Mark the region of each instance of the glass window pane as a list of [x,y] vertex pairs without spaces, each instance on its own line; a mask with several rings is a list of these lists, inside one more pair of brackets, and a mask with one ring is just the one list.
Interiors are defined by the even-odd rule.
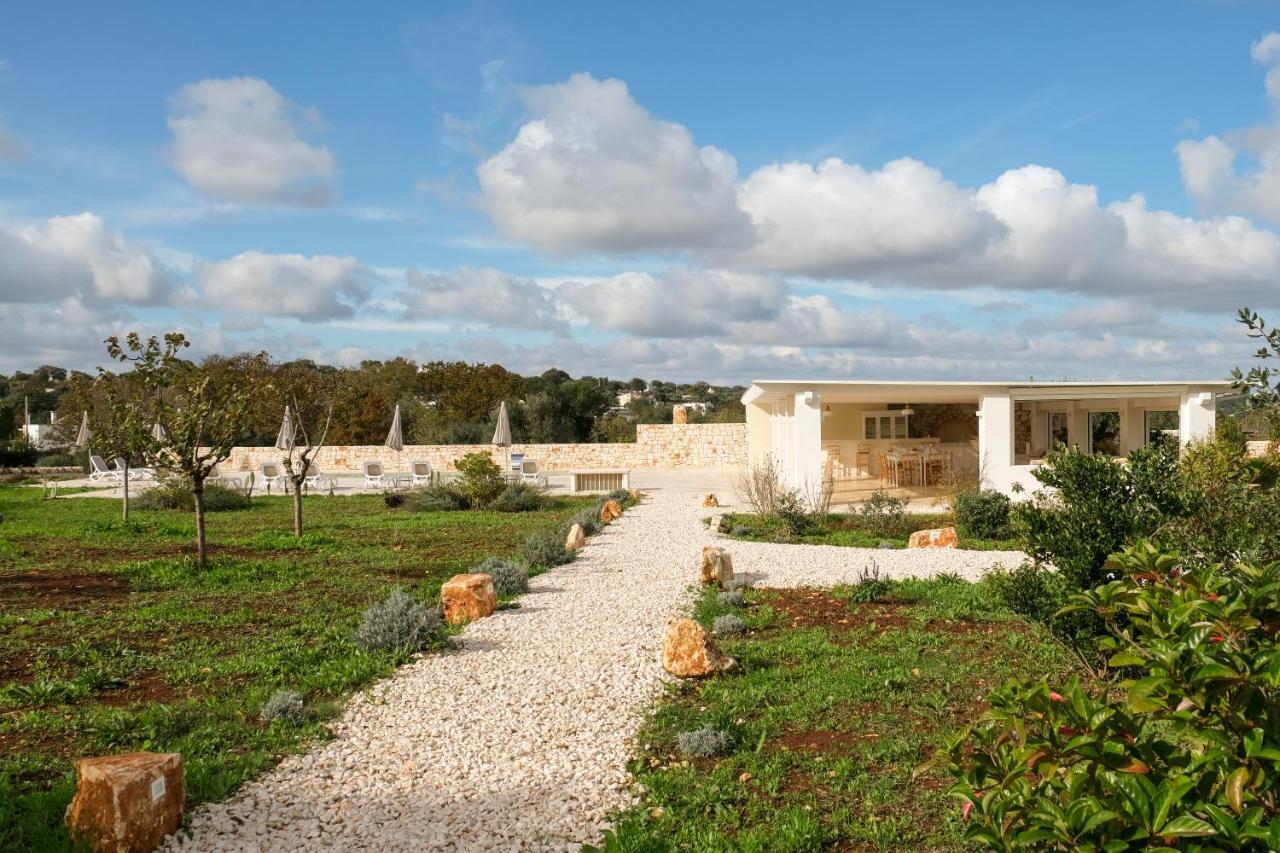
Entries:
[[893,438],[892,421],[892,417],[887,415],[881,416],[879,428],[881,437],[884,438]]
[[864,419],[864,424],[865,438],[870,439],[877,439],[876,418],[872,417],[868,417]]
[[1175,411],[1146,411],[1145,416],[1145,431],[1146,441],[1148,445],[1164,440],[1179,441],[1179,413]]
[[1090,449],[1092,453],[1114,456],[1120,456],[1120,416],[1118,411],[1106,411],[1102,412],[1090,412],[1089,417],[1091,444]]
[[898,416],[894,418],[894,432],[895,438],[907,438],[907,418],[904,416]]
[[1049,451],[1057,450],[1061,446],[1069,446],[1069,417],[1067,413],[1058,412],[1048,414]]

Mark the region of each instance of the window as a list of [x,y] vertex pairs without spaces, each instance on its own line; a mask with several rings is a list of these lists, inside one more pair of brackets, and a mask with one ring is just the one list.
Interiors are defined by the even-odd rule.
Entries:
[[1090,453],[1114,456],[1120,456],[1120,415],[1118,411],[1089,412],[1090,442]]
[[1176,442],[1179,440],[1179,413],[1175,411],[1145,411],[1145,428],[1144,433],[1146,442],[1149,446],[1159,441],[1171,439]]
[[909,431],[909,415],[903,413],[899,410],[864,411],[864,439],[904,439],[908,437]]
[[1047,418],[1048,451],[1052,452],[1062,446],[1069,446],[1069,415],[1064,412],[1049,412]]

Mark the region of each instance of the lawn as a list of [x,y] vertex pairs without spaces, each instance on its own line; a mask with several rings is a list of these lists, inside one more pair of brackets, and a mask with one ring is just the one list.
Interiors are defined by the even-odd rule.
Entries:
[[[415,513],[385,507],[380,496],[305,498],[308,533],[299,541],[292,536],[289,498],[256,498],[249,509],[209,514],[210,567],[198,573],[191,560],[194,518],[179,511],[136,511],[128,523],[120,522],[120,501],[100,498],[44,500],[40,488],[0,485],[0,849],[71,849],[61,822],[74,788],[73,760],[78,756],[139,750],[176,751],[184,756],[188,806],[223,797],[286,754],[326,735],[326,724],[350,692],[391,672],[400,659],[363,653],[351,641],[363,609],[399,585],[423,600],[435,598],[443,581],[491,556],[515,556],[529,532],[558,527],[590,501],[558,498],[547,509],[526,513],[466,512]],[[280,687],[300,691],[307,700],[309,719],[301,725],[259,722],[261,703]]]
[[[640,804],[622,815],[606,851],[706,850],[787,851],[826,849],[954,850],[963,847],[960,802],[946,794],[951,782],[944,769],[925,766],[947,736],[982,714],[985,694],[1008,677],[1064,674],[1072,668],[1071,656],[1039,626],[1025,623],[992,603],[994,598],[983,585],[945,579],[896,583],[867,604],[867,586],[831,590],[749,590],[746,610],[732,611],[707,592],[694,614],[706,625],[725,612],[740,612],[749,630],[721,640],[721,646],[741,663],[740,671],[706,680],[676,682],[640,732],[632,773],[645,790]],[[710,725],[730,734],[733,749],[719,757],[694,757],[679,750],[677,734]]]
[[[871,548],[883,547],[906,548],[911,532],[956,525],[952,513],[921,514],[907,514],[889,530],[876,529],[876,522],[854,513],[833,513],[819,519],[810,530],[799,536],[786,535],[777,516],[761,516],[753,514],[725,514],[723,529],[733,538],[751,541],[802,543]],[[1021,544],[1015,538],[983,539],[961,537],[959,548],[973,550],[1021,550]]]

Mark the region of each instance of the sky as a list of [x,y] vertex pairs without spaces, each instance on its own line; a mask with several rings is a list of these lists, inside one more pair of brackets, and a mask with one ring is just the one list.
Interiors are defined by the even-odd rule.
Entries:
[[409,3],[24,4],[7,10],[0,34],[0,372],[52,364],[85,370],[102,363],[108,334],[186,332],[198,354],[258,351],[343,365],[393,357],[498,362],[512,370],[723,382],[780,377],[954,379],[1219,379],[1256,349],[1232,319],[1242,305],[1280,321],[1280,0],[1069,4],[841,3]]

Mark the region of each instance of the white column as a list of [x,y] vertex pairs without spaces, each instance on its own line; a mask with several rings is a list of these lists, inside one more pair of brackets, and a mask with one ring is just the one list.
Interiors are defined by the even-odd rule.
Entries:
[[1006,491],[1012,481],[1011,473],[1014,457],[1014,408],[1012,398],[1006,393],[984,395],[980,398],[978,415],[979,419],[979,465],[983,475],[982,487]]
[[1216,398],[1212,392],[1189,392],[1181,396],[1179,411],[1179,432],[1180,442],[1184,445],[1192,441],[1206,439],[1212,436],[1216,423]]
[[796,393],[794,404],[794,435],[792,453],[794,461],[792,486],[801,489],[820,487],[823,479],[823,463],[821,397],[816,391]]

